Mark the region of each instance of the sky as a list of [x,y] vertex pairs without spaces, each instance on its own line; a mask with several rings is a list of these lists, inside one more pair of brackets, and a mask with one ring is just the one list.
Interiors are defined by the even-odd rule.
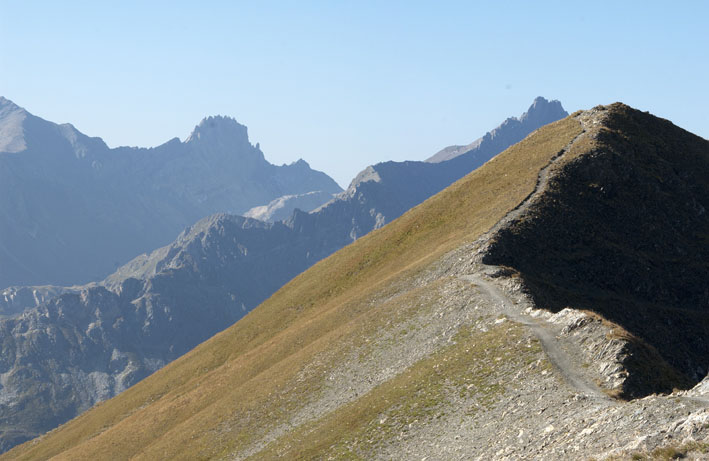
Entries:
[[34,114],[57,123],[70,122],[87,135],[102,137],[109,146],[156,146],[176,136],[184,140],[203,116],[230,115],[249,128],[251,143],[259,142],[267,160],[280,165],[304,158],[312,167],[329,173],[343,188],[366,165],[388,160],[423,160],[449,144],[468,144],[509,117],[521,115],[537,96],[560,100],[568,112],[619,101],[665,118],[705,138],[709,138],[709,1],[482,2],[414,1],[256,1],[150,1],[0,1],[0,93]]

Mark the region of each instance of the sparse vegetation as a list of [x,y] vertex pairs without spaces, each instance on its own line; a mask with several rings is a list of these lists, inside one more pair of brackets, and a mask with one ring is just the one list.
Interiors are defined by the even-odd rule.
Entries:
[[637,451],[626,455],[612,456],[608,461],[618,461],[628,459],[635,461],[668,461],[687,458],[693,456],[696,458],[704,459],[704,455],[709,454],[709,444],[707,443],[692,441],[673,446],[665,446],[649,451]]
[[[312,459],[318,457],[326,459],[371,459],[378,448],[399,433],[407,432],[412,425],[429,423],[446,416],[443,410],[452,401],[475,401],[476,405],[468,409],[468,413],[483,410],[495,404],[503,393],[507,367],[514,369],[527,365],[529,358],[538,358],[542,350],[537,341],[530,349],[520,341],[523,331],[522,327],[506,322],[483,334],[468,328],[458,333],[453,345],[417,363],[398,376],[373,389],[370,393],[317,421],[290,433],[254,456],[253,459]],[[505,367],[501,366],[500,359],[504,362]]]

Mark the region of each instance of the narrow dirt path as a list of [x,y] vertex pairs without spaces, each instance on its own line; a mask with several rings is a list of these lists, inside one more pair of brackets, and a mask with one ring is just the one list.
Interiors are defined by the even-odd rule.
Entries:
[[569,385],[579,392],[589,397],[605,400],[612,400],[591,380],[581,371],[560,346],[552,327],[544,321],[527,316],[520,312],[503,292],[498,289],[495,285],[478,275],[470,274],[459,277],[476,285],[487,295],[500,312],[508,317],[513,321],[529,328],[540,341],[544,351],[555,368]]
[[539,171],[535,186],[532,192],[519,203],[516,207],[511,210],[478,239],[479,242],[485,242],[503,227],[509,225],[509,223],[520,218],[524,214],[535,199],[547,188],[551,171],[555,164],[561,160],[564,156],[579,139],[588,135],[590,130],[594,123],[588,120],[586,115],[582,114],[581,116],[577,116],[576,119],[581,125],[582,131],[577,135],[560,151],[550,159],[550,161]]
[[[536,319],[525,315],[517,309],[507,296],[492,283],[479,274],[483,274],[493,267],[481,264],[480,259],[473,274],[460,275],[461,279],[466,280],[477,285],[504,314],[514,321],[528,327],[541,342],[543,349],[553,365],[572,388],[589,397],[610,401],[613,400],[602,392],[600,388],[573,361],[560,345],[554,332],[554,327],[543,320]],[[482,247],[478,254],[484,254],[484,248],[489,242],[491,237],[503,227],[522,216],[534,201],[548,186],[551,167],[561,160],[579,138],[587,136],[594,122],[584,117],[576,117],[583,130],[576,136],[539,171],[534,190],[512,210],[509,212],[478,240]]]

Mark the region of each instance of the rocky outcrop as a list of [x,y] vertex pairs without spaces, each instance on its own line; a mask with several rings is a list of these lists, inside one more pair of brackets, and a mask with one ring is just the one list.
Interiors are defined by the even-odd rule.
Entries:
[[303,159],[289,165],[278,166],[268,163],[258,145],[250,144],[246,127],[227,117],[209,117],[204,119],[183,143],[177,137],[160,146],[150,149],[126,147],[111,149],[100,139],[86,136],[69,124],[57,125],[34,116],[6,99],[0,97],[0,215],[0,287],[19,285],[74,285],[102,279],[135,256],[167,244],[187,226],[206,216],[219,212],[241,213],[285,195],[321,191],[338,194],[341,190],[334,181],[322,172],[313,171]]
[[549,101],[542,97],[537,97],[527,111],[518,118],[514,117],[508,118],[499,126],[478,139],[467,145],[455,145],[446,147],[426,160],[428,162],[434,163],[446,161],[465,154],[478,158],[488,158],[523,139],[533,131],[545,125],[561,119],[568,115],[558,100]]

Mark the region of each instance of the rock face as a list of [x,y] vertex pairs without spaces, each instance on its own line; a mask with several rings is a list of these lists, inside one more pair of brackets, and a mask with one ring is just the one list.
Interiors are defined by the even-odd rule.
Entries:
[[70,288],[53,286],[33,286],[31,287],[9,287],[0,292],[0,318],[13,316],[21,313],[28,308],[36,307],[65,292],[71,291],[75,291]]
[[[100,286],[86,288],[78,294],[66,294],[0,324],[3,360],[0,366],[0,428],[13,428],[0,433],[4,449],[52,428],[101,401],[114,395],[233,323],[270,296],[291,279],[317,262],[373,230],[378,229],[478,167],[489,158],[470,153],[439,163],[415,162],[384,162],[367,168],[357,176],[346,190],[324,205],[309,213],[296,209],[287,220],[270,223],[221,213],[203,219],[184,231],[172,244],[133,259],[104,280]],[[185,143],[205,142],[208,118]],[[24,389],[42,389],[41,399]],[[260,162],[258,153],[254,150],[249,161]],[[232,126],[228,133],[236,131],[234,122],[220,121]],[[214,129],[218,132],[225,129],[218,124]],[[235,144],[237,139],[227,139],[229,145]]]
[[425,161],[433,163],[442,162],[464,154],[470,154],[474,157],[488,158],[502,151],[507,147],[520,141],[533,131],[540,127],[563,118],[568,115],[558,100],[549,101],[542,97],[537,97],[528,110],[518,118],[512,117],[507,119],[498,127],[480,138],[465,146],[453,145],[445,148]]
[[69,124],[57,125],[34,116],[6,99],[0,97],[0,215],[0,288],[15,285],[74,285],[102,279],[118,267],[139,254],[167,244],[185,227],[206,216],[219,212],[241,213],[287,194],[301,194],[313,191],[340,192],[339,186],[325,174],[311,169],[305,161],[300,160],[290,165],[276,166],[269,163],[259,148],[249,143],[246,127],[227,117],[211,117],[204,119],[183,143],[176,138],[160,146],[148,149],[123,147],[110,150],[101,139],[85,136]]

